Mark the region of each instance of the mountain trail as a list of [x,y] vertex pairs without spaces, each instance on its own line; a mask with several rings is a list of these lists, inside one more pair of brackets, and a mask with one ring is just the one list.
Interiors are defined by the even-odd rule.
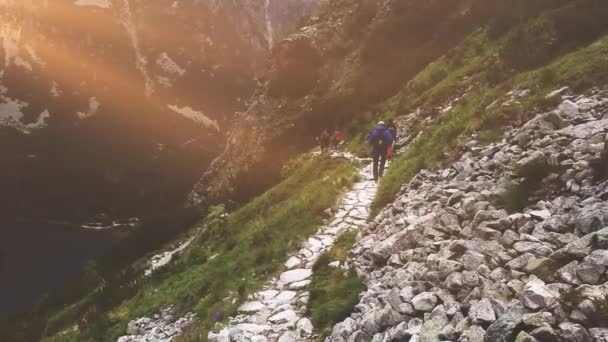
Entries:
[[[337,238],[345,232],[357,229],[365,224],[369,214],[369,209],[375,195],[377,187],[370,174],[371,164],[367,164],[359,169],[359,180],[344,196],[338,210],[329,224],[323,227],[306,241],[298,252],[290,256],[285,264],[285,271],[263,288],[252,296],[250,301],[242,305],[239,309],[240,315],[230,319],[230,326],[223,329],[217,334],[209,333],[209,341],[215,341],[234,340],[237,335],[244,341],[303,341],[312,340],[314,328],[310,320],[306,315],[309,296],[307,289],[313,274],[313,267],[318,258],[332,247]],[[337,158],[358,159],[351,154],[334,152],[331,157]]]
[[[358,229],[366,224],[370,207],[376,193],[377,185],[372,179],[370,160],[358,158],[347,152],[331,152],[331,157],[359,161],[364,165],[359,170],[359,179],[343,197],[333,218],[315,234],[303,243],[299,251],[288,256],[283,273],[273,279],[263,288],[251,296],[249,300],[239,308],[239,316],[229,318],[229,325],[216,334],[210,332],[208,341],[229,341],[237,339],[241,341],[312,341],[314,329],[310,319],[306,317],[309,294],[307,288],[313,275],[313,267],[318,258],[332,247],[339,236],[346,232]],[[159,341],[171,341],[188,328],[196,317],[191,313],[175,321],[172,308],[168,307],[153,319],[145,317],[129,322],[128,335],[119,338],[118,342]]]

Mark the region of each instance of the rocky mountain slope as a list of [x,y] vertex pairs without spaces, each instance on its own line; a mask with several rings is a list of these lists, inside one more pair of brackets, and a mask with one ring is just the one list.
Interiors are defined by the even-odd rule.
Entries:
[[[484,146],[474,139],[465,144],[463,156],[448,168],[420,172],[402,190],[399,196],[372,222],[362,230],[349,260],[366,280],[367,289],[351,317],[334,326],[330,341],[600,341],[608,338],[606,271],[608,264],[605,193],[608,182],[594,178],[594,166],[605,153],[604,144],[607,130],[608,98],[605,91],[595,91],[591,97],[551,94],[565,99],[556,110],[539,114],[521,128],[508,131],[500,142]],[[529,195],[529,202],[521,205],[519,197]]]
[[3,24],[0,30],[0,116],[2,168],[2,210],[15,215],[84,220],[99,212],[122,218],[153,212],[155,208],[182,205],[184,195],[223,145],[225,125],[235,111],[242,110],[257,83],[256,76],[264,67],[266,55],[274,43],[293,31],[316,8],[316,1],[165,1],[111,0],[81,1],[63,0],[48,2],[2,0],[0,4],[0,18]]

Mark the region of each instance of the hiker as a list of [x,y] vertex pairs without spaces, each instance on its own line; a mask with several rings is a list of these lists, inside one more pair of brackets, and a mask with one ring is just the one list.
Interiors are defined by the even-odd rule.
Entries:
[[373,176],[375,181],[376,181],[383,176],[385,166],[387,158],[388,147],[392,145],[394,139],[383,121],[380,121],[375,129],[368,135],[368,141],[372,146],[373,170]]
[[387,128],[389,131],[393,139],[393,143],[389,146],[388,145],[387,158],[389,160],[391,160],[394,153],[395,146],[397,141],[397,128],[394,122],[394,120],[390,119],[387,124]]
[[326,128],[321,135],[319,139],[320,142],[321,152],[323,152],[330,148],[330,143],[331,137]]
[[343,137],[339,130],[335,130],[335,131],[332,137],[332,149],[337,149],[342,142],[343,141]]

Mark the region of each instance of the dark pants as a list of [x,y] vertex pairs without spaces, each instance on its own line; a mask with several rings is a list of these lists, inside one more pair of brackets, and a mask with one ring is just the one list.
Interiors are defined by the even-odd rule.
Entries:
[[383,176],[384,171],[387,158],[387,153],[378,153],[373,156],[373,172],[374,180],[378,180],[378,178]]

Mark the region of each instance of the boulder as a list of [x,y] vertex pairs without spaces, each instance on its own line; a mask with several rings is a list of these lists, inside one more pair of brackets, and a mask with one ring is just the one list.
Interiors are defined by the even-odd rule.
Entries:
[[525,284],[524,289],[520,296],[523,304],[527,307],[533,310],[537,310],[552,307],[557,301],[556,296],[548,289],[543,281],[533,276],[532,276],[529,281]]
[[521,331],[516,337],[514,341],[517,342],[539,342],[538,340],[530,335],[526,332],[525,331]]
[[354,333],[357,328],[357,324],[352,318],[348,317],[344,321],[339,323],[335,325],[332,331],[332,336],[335,338],[341,338],[345,340],[353,333]]
[[608,224],[608,203],[602,202],[597,203],[586,206],[580,209],[577,213],[574,220],[576,230],[582,234],[588,234],[599,230],[604,227]]
[[530,332],[530,336],[531,335],[540,341],[559,341],[560,337],[560,334],[550,326],[542,326],[540,327],[535,329]]
[[491,303],[487,298],[483,298],[483,299],[472,305],[469,311],[469,316],[473,323],[480,324],[480,325],[493,322],[497,319]]
[[543,280],[547,281],[554,275],[556,271],[559,267],[559,263],[552,259],[545,257],[537,257],[530,260],[523,270],[524,272],[535,275]]
[[578,261],[572,261],[558,270],[556,273],[558,279],[572,285],[580,285],[581,281],[578,277],[576,272],[579,264]]
[[567,322],[559,324],[560,334],[565,342],[592,342],[593,340],[585,328],[579,324]]
[[435,294],[430,292],[424,292],[417,295],[413,298],[411,302],[416,310],[424,312],[428,312],[432,311],[436,304],[438,300]]
[[550,312],[539,312],[523,315],[522,320],[523,324],[529,327],[536,328],[544,326],[551,326],[555,324],[555,319]]
[[576,273],[581,280],[585,283],[593,285],[598,284],[608,266],[608,250],[595,250],[588,256],[584,260],[581,264],[577,266]]
[[510,308],[493,323],[488,328],[486,334],[486,340],[493,342],[512,342],[517,332],[521,329],[522,323],[522,318],[525,310],[522,304],[516,304]]
[[482,342],[486,341],[485,338],[486,333],[484,329],[481,327],[477,325],[473,325],[468,329],[464,331],[458,341],[459,342]]
[[419,335],[419,342],[437,342],[439,338],[439,335],[445,326],[449,325],[449,320],[443,306],[441,305],[431,312],[430,319],[425,321],[420,330]]
[[608,341],[608,328],[592,328],[588,330],[590,335],[593,340],[594,341],[598,341],[603,342]]
[[307,318],[301,318],[297,323],[296,328],[300,335],[308,336],[313,334],[312,333],[314,332],[314,328],[312,322]]
[[295,311],[291,310],[286,310],[278,313],[268,318],[268,321],[274,324],[278,324],[282,325],[284,324],[290,326],[295,326],[295,325],[298,320],[298,316]]
[[359,330],[354,333],[348,338],[347,342],[372,342],[372,338],[361,330]]
[[559,105],[558,110],[558,111],[566,117],[572,118],[578,115],[579,113],[579,109],[578,105],[570,100],[565,100]]
[[298,341],[298,337],[295,333],[291,331],[286,331],[288,332],[283,333],[278,340],[278,342],[296,342]]

